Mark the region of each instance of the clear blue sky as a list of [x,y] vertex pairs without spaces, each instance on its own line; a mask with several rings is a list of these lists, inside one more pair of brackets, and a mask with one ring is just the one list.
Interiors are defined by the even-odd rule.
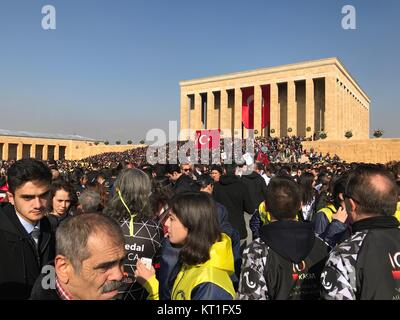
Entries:
[[[179,120],[179,81],[194,78],[323,58],[337,56],[371,98],[371,129],[384,128],[386,137],[400,137],[400,85],[400,18],[400,0],[377,0],[298,0],[197,1],[187,0],[79,0],[0,0],[0,128],[7,129],[54,133],[78,134],[99,139],[140,141],[151,128],[168,128],[168,120]],[[46,31],[41,28],[41,8],[48,3],[56,7],[57,30]],[[341,28],[342,7],[347,4],[355,5],[357,16],[357,30],[345,30]]]

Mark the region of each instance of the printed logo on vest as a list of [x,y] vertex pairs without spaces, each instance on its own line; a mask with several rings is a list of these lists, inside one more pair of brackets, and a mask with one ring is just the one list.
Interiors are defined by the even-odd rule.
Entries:
[[398,252],[392,255],[389,252],[388,254],[391,265],[393,269],[392,270],[392,275],[394,280],[400,280],[400,252]]
[[292,270],[293,272],[292,277],[294,281],[295,281],[299,280],[300,276],[301,275],[302,275],[306,268],[306,265],[304,260],[299,264],[292,264]]
[[257,280],[259,277],[258,273],[252,269],[250,268],[244,268],[243,273],[243,278],[242,282],[243,292],[248,293],[249,293],[253,292],[257,285]]

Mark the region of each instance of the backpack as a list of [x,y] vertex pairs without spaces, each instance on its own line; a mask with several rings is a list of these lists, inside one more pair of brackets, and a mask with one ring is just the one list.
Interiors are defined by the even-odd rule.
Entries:
[[318,300],[321,298],[320,293],[321,286],[320,281],[320,276],[325,265],[328,255],[327,245],[320,239],[316,237],[312,250],[304,260],[297,264],[284,258],[270,248],[268,248],[267,261],[264,271],[264,276],[267,284],[269,300]]

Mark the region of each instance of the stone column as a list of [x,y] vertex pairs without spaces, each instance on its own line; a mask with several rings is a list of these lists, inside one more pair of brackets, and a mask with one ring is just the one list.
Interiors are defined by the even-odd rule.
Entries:
[[9,143],[5,142],[3,145],[3,150],[2,159],[7,161],[9,158],[8,159],[9,155]]
[[337,139],[341,139],[340,140],[344,138],[344,133],[341,129],[340,104],[340,83],[338,79],[337,78],[335,85],[335,104],[336,114],[335,123],[337,135]]
[[361,103],[362,102],[358,102],[359,111],[360,115],[360,129],[359,127],[360,132],[359,137],[360,139],[364,139],[364,121],[363,119],[364,115],[363,111],[364,111],[362,106]]
[[275,129],[275,132],[270,134],[272,138],[273,137],[280,137],[280,110],[278,102],[278,87],[277,83],[271,83],[270,86],[270,113],[271,129]]
[[352,93],[349,88],[349,94],[348,92],[349,98],[349,121],[350,125],[352,128],[352,132],[355,133],[356,131],[356,119],[354,117],[354,109]]
[[350,93],[350,107],[351,121],[353,128],[352,133],[353,131],[353,135],[352,139],[356,139],[357,129],[357,119],[355,117],[354,99],[354,98],[351,91]]
[[368,139],[369,137],[369,126],[368,111],[369,110],[364,107],[363,108],[363,113],[364,133],[364,139]]
[[46,144],[44,144],[43,149],[42,156],[42,160],[48,160],[48,145]]
[[355,99],[352,93],[350,97],[351,99],[351,103],[352,115],[352,119],[354,127],[353,134],[353,138],[351,139],[357,139],[358,129],[358,121],[357,117],[359,116],[356,112],[356,106]]
[[357,125],[356,135],[356,139],[360,139],[360,135],[361,119],[361,113],[359,108],[359,104],[356,98],[354,97],[353,97],[355,112],[355,117]]
[[362,102],[359,102],[360,118],[360,139],[365,139],[364,126],[365,126],[364,113],[364,109],[361,103]]
[[185,140],[189,139],[189,138],[184,131],[185,130],[189,129],[189,111],[188,98],[186,92],[181,91],[180,102],[180,128],[181,132],[180,133],[180,140]]
[[59,160],[59,144],[56,144],[54,148],[54,160]]
[[345,130],[352,130],[352,128],[350,122],[350,116],[349,99],[349,95],[347,87],[344,90],[344,100],[345,112],[344,116],[345,120],[345,126],[346,126]]
[[214,106],[215,104],[214,95],[213,91],[209,90],[211,91],[207,91],[207,119],[206,128],[209,129],[217,129],[218,127],[218,114],[215,109]]
[[340,94],[340,109],[339,107],[340,113],[340,124],[341,134],[343,134],[343,136],[346,130],[347,132],[346,122],[345,120],[346,114],[344,94],[344,91],[343,82],[340,86],[339,90]]
[[240,87],[236,87],[235,89],[234,110],[234,137],[242,138],[242,92]]
[[30,156],[31,158],[35,158],[36,154],[36,144],[34,143],[32,143],[30,152]]
[[[190,114],[189,125],[190,129],[194,132],[197,130],[201,129],[201,126],[198,125],[198,110],[201,103],[202,102],[198,100],[201,98],[199,94],[198,93],[194,93],[196,94],[193,94],[194,102],[194,108],[192,109],[190,109]],[[194,139],[194,136],[191,136],[190,139]]]
[[358,101],[358,108],[360,115],[360,126],[359,128],[360,132],[359,137],[360,135],[360,139],[363,139],[364,132],[363,128],[364,124],[362,119],[363,115],[363,108],[360,101],[359,103]]
[[[312,78],[308,78],[310,79],[306,79],[306,87],[305,91],[306,99],[306,136],[313,136],[313,135],[315,131],[315,109],[314,88],[314,82]],[[311,131],[307,131],[307,127],[311,127]]]
[[[203,126],[201,121],[202,109],[201,101],[202,99],[200,93],[196,93],[195,95],[195,99],[194,120],[193,118],[194,127],[191,128],[195,130],[199,130],[203,129]],[[191,120],[192,122],[192,119]]]
[[356,109],[354,105],[354,99],[353,94],[354,93],[350,92],[350,99],[351,117],[353,125],[354,138],[352,139],[357,139],[357,118]]
[[360,101],[359,104],[359,108],[361,116],[360,125],[360,139],[364,139],[365,134],[364,133],[364,127],[365,123],[364,123],[365,121],[363,120],[364,114],[364,109]]
[[365,114],[366,133],[367,137],[365,138],[369,138],[370,132],[370,110],[368,109],[366,109]]
[[257,130],[257,135],[255,132],[254,137],[257,137],[262,136],[262,130],[261,126],[262,122],[262,89],[260,85],[255,85],[254,88],[254,130]]
[[23,158],[23,143],[18,143],[17,150],[17,160],[19,160]]
[[297,112],[296,93],[295,82],[293,81],[288,81],[287,84],[287,99],[288,121],[288,128],[292,128],[292,131],[286,133],[288,136],[297,135]]
[[325,127],[324,129],[327,134],[327,139],[332,140],[338,139],[337,127],[336,120],[337,111],[336,104],[336,77],[330,76],[325,78]]
[[230,134],[229,130],[231,126],[231,112],[229,108],[228,110],[228,94],[226,89],[222,89],[221,92],[221,99],[220,103],[221,113],[220,112],[221,119],[221,123],[222,137],[226,137],[230,136]]

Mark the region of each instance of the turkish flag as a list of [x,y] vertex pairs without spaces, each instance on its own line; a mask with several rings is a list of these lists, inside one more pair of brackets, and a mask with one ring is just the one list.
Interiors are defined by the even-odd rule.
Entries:
[[195,148],[198,149],[212,149],[210,150],[218,149],[220,145],[220,129],[217,129],[213,130],[197,130],[196,133]]
[[262,152],[263,151],[259,151],[258,155],[257,156],[256,161],[260,162],[264,164],[264,166],[269,166],[270,160],[269,162],[269,158],[267,154]]

